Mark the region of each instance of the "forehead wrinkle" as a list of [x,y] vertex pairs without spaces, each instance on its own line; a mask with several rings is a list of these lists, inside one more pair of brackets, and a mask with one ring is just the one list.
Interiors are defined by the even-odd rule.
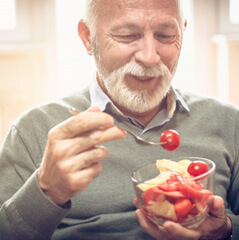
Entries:
[[143,0],[98,0],[98,14],[97,14],[99,18],[105,18],[109,19],[116,18],[120,18],[120,16],[126,13],[130,15],[132,14],[133,15],[136,9],[141,10],[143,11],[138,11],[136,16],[134,17],[142,18],[140,17],[145,17],[145,15],[150,16],[150,12],[153,10],[158,9],[164,10],[168,9],[172,9],[174,10],[170,13],[174,13],[171,16],[175,17],[175,19],[180,20],[180,6],[178,3],[179,0],[161,0],[155,1],[147,0],[141,1]]

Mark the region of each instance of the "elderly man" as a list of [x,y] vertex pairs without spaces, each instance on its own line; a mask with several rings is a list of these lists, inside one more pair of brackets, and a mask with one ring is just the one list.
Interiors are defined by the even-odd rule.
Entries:
[[[95,79],[88,89],[60,100],[39,106],[23,114],[13,124],[0,153],[0,199],[1,203],[0,220],[0,238],[6,240],[12,239],[23,240],[32,239],[98,239],[124,240],[155,239],[239,239],[239,155],[239,110],[230,104],[223,104],[213,99],[182,93],[172,87],[172,79],[175,72],[180,54],[184,30],[187,24],[182,13],[179,0],[92,0],[88,3],[87,20],[79,22],[78,31],[88,53],[94,56],[98,71]],[[142,211],[133,205],[134,194],[130,179],[131,173],[140,166],[160,158],[174,158],[178,156],[194,156],[212,159],[216,164],[216,184],[215,195],[209,203],[209,212],[204,222],[196,229],[188,229],[170,221],[165,222],[163,231],[147,219]],[[165,130],[170,128],[179,131],[182,140],[180,148],[173,152],[169,152],[160,147],[152,147],[139,143],[122,128],[128,129],[148,140],[157,141],[160,134]],[[80,112],[73,116],[68,112],[72,107]]]

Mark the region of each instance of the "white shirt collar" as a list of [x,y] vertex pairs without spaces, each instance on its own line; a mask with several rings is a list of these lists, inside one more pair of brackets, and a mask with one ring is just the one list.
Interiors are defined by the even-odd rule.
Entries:
[[114,105],[110,99],[103,91],[98,84],[97,80],[95,78],[95,80],[91,82],[89,90],[90,90],[91,105],[94,106],[98,106],[101,110],[102,111],[106,111],[110,113],[113,112],[122,118],[128,123],[138,127],[144,129],[143,132],[144,132],[152,128],[163,124],[171,119],[175,113],[177,104],[178,104],[183,107],[183,109],[189,112],[189,109],[186,103],[180,94],[171,86],[170,90],[167,96],[167,108],[160,111],[158,113],[151,121],[147,126],[144,126],[136,120],[128,116],[123,115],[123,113]]

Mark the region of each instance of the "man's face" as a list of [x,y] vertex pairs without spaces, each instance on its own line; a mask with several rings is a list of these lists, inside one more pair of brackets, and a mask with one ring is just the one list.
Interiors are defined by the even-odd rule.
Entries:
[[100,79],[104,89],[111,98],[116,104],[133,112],[146,112],[158,106],[169,90],[171,83],[172,77],[176,69],[181,48],[182,36],[182,28],[179,21],[178,10],[174,0],[100,0],[101,9],[97,18],[97,28],[95,41],[93,41],[96,63],[98,68]]

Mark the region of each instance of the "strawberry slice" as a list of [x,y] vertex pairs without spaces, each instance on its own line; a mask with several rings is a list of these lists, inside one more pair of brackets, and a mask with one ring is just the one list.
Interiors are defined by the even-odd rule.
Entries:
[[193,203],[188,199],[180,199],[176,201],[174,205],[175,210],[176,214],[179,219],[182,218],[186,217],[191,210],[193,206]]
[[189,184],[184,182],[185,183],[181,182],[183,183],[178,183],[178,185],[177,186],[179,191],[186,197],[194,201],[203,201],[207,199],[210,195],[212,195],[214,194],[210,191],[206,189],[201,189],[194,187]]
[[165,197],[172,199],[171,200],[175,199],[184,198],[184,196],[181,192],[177,191],[170,191],[166,192],[167,191],[161,193],[165,195]]
[[147,205],[151,205],[152,201],[161,201],[165,199],[163,198],[168,198],[172,200],[177,199],[183,198],[185,197],[181,192],[177,191],[164,191],[157,187],[152,187],[144,192],[143,196],[144,200],[144,204]]
[[150,203],[150,201],[156,201],[159,196],[162,192],[161,189],[160,191],[157,187],[154,187],[150,188],[143,193],[144,203],[145,205],[149,205]]
[[171,191],[176,191],[178,190],[177,185],[179,183],[183,181],[183,180],[182,176],[178,173],[174,172],[172,172],[171,176],[163,183],[159,185],[158,184],[158,188],[164,191],[170,192]]
[[158,188],[159,189],[163,191],[169,192],[172,191],[176,191],[178,190],[177,185],[177,183],[170,183],[166,182],[166,183],[161,184],[157,186]]

